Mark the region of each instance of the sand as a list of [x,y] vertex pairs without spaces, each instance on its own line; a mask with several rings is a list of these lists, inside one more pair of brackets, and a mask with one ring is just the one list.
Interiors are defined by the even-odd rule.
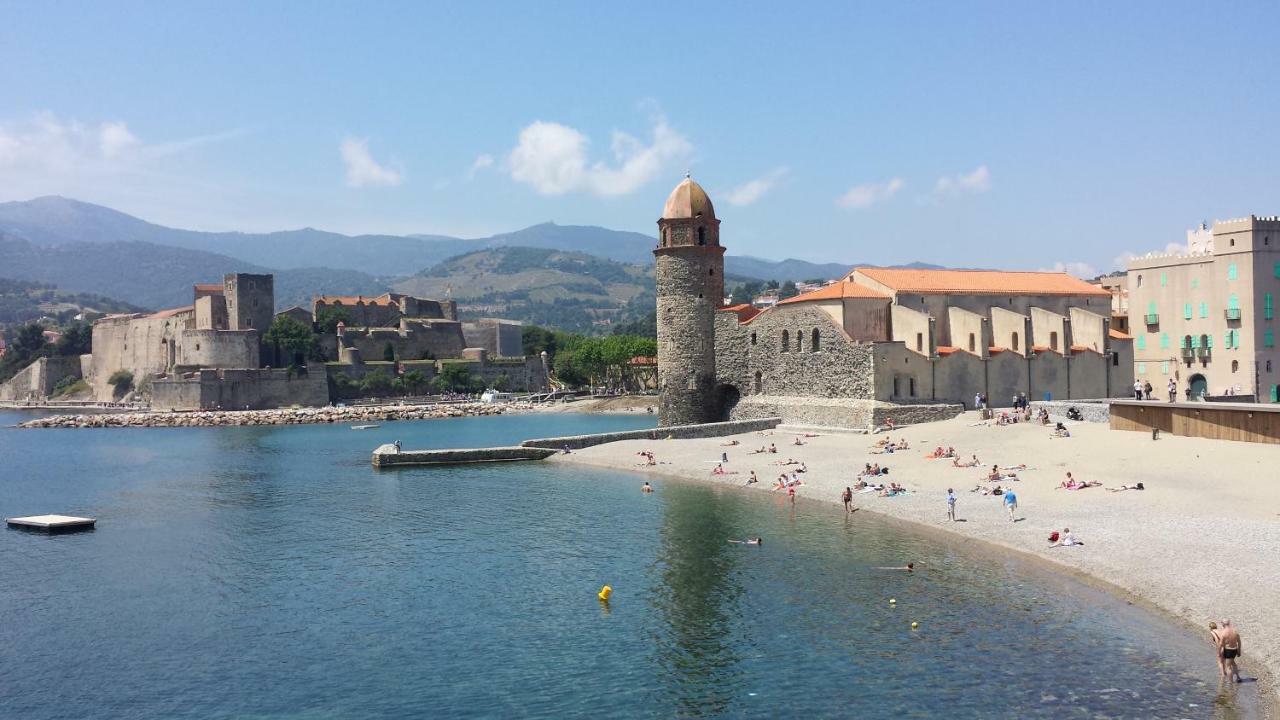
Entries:
[[[1165,436],[1155,442],[1147,434],[1113,431],[1101,424],[1074,423],[1070,439],[1051,438],[1049,429],[1036,424],[975,426],[979,417],[971,411],[953,420],[905,427],[886,435],[910,442],[910,450],[887,455],[871,454],[874,443],[885,436],[820,431],[801,446],[792,444],[800,429],[705,439],[617,442],[557,456],[551,460],[743,485],[751,469],[761,480],[743,491],[766,492],[784,468],[772,463],[792,458],[808,464],[798,498],[836,503],[865,463],[879,463],[892,469],[882,480],[898,482],[910,490],[906,496],[885,498],[856,493],[854,503],[861,509],[945,530],[1034,556],[1164,612],[1206,632],[1209,620],[1230,618],[1243,637],[1245,676],[1259,676],[1265,705],[1276,706],[1273,680],[1280,672],[1280,484],[1280,448],[1270,445]],[[998,497],[970,493],[993,465],[1030,465],[1011,486],[1019,499],[1018,522],[1011,522]],[[984,466],[957,470],[948,459],[925,458],[938,445],[955,447],[965,461],[975,453]],[[1085,545],[1049,548],[1048,533],[1068,527]],[[1101,481],[1105,487],[1080,490],[1055,489],[1069,470],[1078,480]],[[959,523],[946,519],[946,489],[955,488]],[[740,474],[714,477],[710,472],[723,451],[729,454],[727,469]],[[661,465],[643,468],[637,451],[652,449]],[[1104,488],[1143,482],[1145,491],[1108,492]],[[777,444],[778,454],[750,454],[770,441]],[[742,444],[731,448],[721,445],[735,438]]]

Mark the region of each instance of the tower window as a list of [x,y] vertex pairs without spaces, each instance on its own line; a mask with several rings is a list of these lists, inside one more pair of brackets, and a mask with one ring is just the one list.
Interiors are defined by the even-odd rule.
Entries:
[[761,371],[756,371],[754,375],[754,392],[759,395],[762,391],[762,375]]
[[971,333],[968,336],[968,348],[969,352],[976,352],[976,338],[975,334]]
[[820,348],[820,331],[816,328],[812,330],[811,351],[814,352],[819,352]]
[[757,344],[757,334],[754,332],[752,332],[750,337],[751,343],[753,346]]
[[924,348],[923,337],[923,333],[916,333],[916,345],[917,351],[922,352]]
[[714,268],[710,268],[712,269],[709,269],[709,276],[714,276],[715,274]]
[[1231,367],[1231,372],[1234,373],[1238,372],[1239,366],[1239,360],[1232,360]]
[[1019,351],[1019,335],[1017,332],[1013,332],[1011,336],[1011,349],[1015,351]]
[[1058,333],[1055,331],[1051,331],[1049,336],[1050,338],[1050,349],[1056,351],[1058,350]]
[[705,228],[699,227],[697,231],[699,245],[705,245]]
[[789,352],[789,340],[790,338],[789,331],[783,329],[781,339],[781,352]]

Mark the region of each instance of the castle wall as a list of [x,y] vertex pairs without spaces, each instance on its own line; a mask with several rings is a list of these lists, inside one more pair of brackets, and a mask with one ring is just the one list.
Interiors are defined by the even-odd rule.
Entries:
[[231,331],[227,330],[185,330],[177,336],[174,364],[178,366],[205,368],[257,368],[260,364],[259,332],[252,330]]
[[243,409],[267,409],[292,406],[323,406],[329,403],[327,380],[324,365],[317,363],[304,374],[293,374],[285,369],[237,369],[203,370],[176,378],[156,379],[152,384],[152,407],[158,410]]
[[889,300],[878,298],[844,298],[842,312],[843,327],[850,337],[861,342],[879,342],[889,340]]
[[68,377],[81,378],[81,355],[68,357],[38,358],[3,384],[0,384],[0,401],[15,401],[38,400],[47,398],[58,382]]
[[176,361],[175,339],[194,322],[194,309],[175,312],[168,312],[150,316],[125,316],[103,319],[94,323],[92,332],[93,370],[88,379],[98,399],[107,400],[112,398],[114,390],[107,381],[116,370],[129,370],[135,376],[135,384],[141,383],[147,375],[162,373]]
[[237,273],[224,276],[224,291],[227,308],[228,321],[227,328],[231,330],[245,330],[254,329],[264,332],[269,328],[274,316],[274,305],[273,276],[269,274],[253,274]]
[[[359,327],[344,329],[344,338],[347,344],[358,349],[366,361],[383,359],[386,344],[391,343],[398,360],[423,360],[428,353],[435,359],[460,358],[466,343],[461,324],[455,321],[437,320],[421,320],[402,318],[398,328]],[[334,341],[334,354],[325,356],[337,358],[336,341]],[[329,341],[325,340],[322,345],[328,353]]]
[[523,331],[521,323],[505,320],[486,318],[461,324],[466,347],[485,348],[491,355],[503,357],[523,357]]
[[1062,399],[1083,398],[1108,398],[1108,357],[1097,352],[1085,351],[1072,354],[1068,368],[1070,392],[1070,397]]
[[198,297],[195,301],[195,327],[199,329],[226,330],[229,322],[225,296],[221,294],[206,294]]
[[1031,341],[1030,330],[1030,319],[1026,315],[1010,311],[993,305],[990,309],[991,330],[992,334],[991,345],[1021,355],[1025,355]]

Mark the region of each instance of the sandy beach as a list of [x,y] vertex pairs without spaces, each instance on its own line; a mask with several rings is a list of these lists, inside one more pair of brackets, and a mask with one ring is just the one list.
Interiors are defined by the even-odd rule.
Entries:
[[[1260,682],[1245,685],[1243,692],[1260,692],[1263,706],[1275,715],[1275,678],[1280,677],[1280,629],[1274,615],[1280,604],[1280,480],[1275,467],[1280,451],[1276,446],[1169,436],[1154,441],[1146,434],[1112,431],[1104,424],[1072,423],[1070,438],[1051,438],[1050,430],[1037,424],[980,425],[973,411],[953,420],[907,427],[876,436],[819,431],[799,446],[792,444],[803,431],[783,429],[721,438],[617,442],[557,456],[552,460],[738,485],[751,492],[769,492],[780,472],[795,469],[774,464],[792,458],[808,465],[797,494],[800,501],[830,501],[838,512],[841,493],[866,463],[878,463],[892,470],[879,481],[903,484],[909,492],[897,498],[855,493],[854,504],[860,509],[956,533],[1038,558],[1175,617],[1206,634],[1206,663],[1214,662],[1207,641],[1207,622],[1230,618],[1244,640],[1243,670]],[[970,491],[984,482],[993,465],[1030,467],[1017,473],[1019,481],[999,483],[1015,490],[1018,500],[1017,522],[1011,522],[998,497]],[[954,468],[951,460],[926,458],[938,446],[955,448],[965,462],[975,453],[982,464],[973,468]],[[1069,527],[1083,546],[1050,548],[1048,533]],[[885,437],[908,440],[911,449],[891,454],[873,454],[875,443]],[[1069,471],[1080,481],[1100,481],[1104,486],[1077,490],[1056,489]],[[946,519],[946,489],[957,492],[957,523]],[[722,452],[728,453],[727,476],[711,474]],[[660,465],[646,467],[636,452],[651,449]],[[1146,489],[1110,493],[1106,489],[1142,482]],[[768,443],[776,443],[778,454],[752,454]],[[761,481],[749,487],[743,485],[753,469]]]

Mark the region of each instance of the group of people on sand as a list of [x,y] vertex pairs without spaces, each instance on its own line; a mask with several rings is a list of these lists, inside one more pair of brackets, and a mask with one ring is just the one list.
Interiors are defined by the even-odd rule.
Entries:
[[1067,472],[1065,480],[1060,483],[1055,489],[1080,490],[1092,487],[1101,487],[1103,483],[1096,481],[1081,481],[1074,478],[1071,472]]
[[888,474],[889,470],[888,466],[882,467],[877,463],[876,464],[866,463],[863,470],[858,477],[878,476]]
[[654,453],[650,450],[643,450],[636,453],[644,460],[638,465],[649,466],[654,466],[658,464],[655,458]]
[[763,446],[757,450],[753,451],[752,454],[777,454],[777,449],[775,443],[770,443],[767,447]]
[[942,446],[937,446],[933,452],[926,456],[926,459],[935,459],[958,458],[955,448],[950,446],[944,449]]
[[1236,661],[1242,654],[1242,642],[1239,634],[1232,625],[1230,619],[1223,619],[1220,626],[1212,620],[1209,624],[1211,639],[1215,646],[1221,676],[1237,683],[1243,682]]
[[895,441],[885,438],[880,440],[868,451],[873,454],[890,454],[911,448],[905,437]]
[[740,473],[737,471],[726,471],[722,463],[717,463],[715,467],[712,469],[711,474],[716,476],[731,475],[736,475]]
[[997,482],[1020,481],[1017,472],[1025,471],[1031,469],[1025,464],[1021,464],[1013,466],[1006,466],[1003,468],[997,464],[992,466],[991,470],[985,477],[985,482]]

